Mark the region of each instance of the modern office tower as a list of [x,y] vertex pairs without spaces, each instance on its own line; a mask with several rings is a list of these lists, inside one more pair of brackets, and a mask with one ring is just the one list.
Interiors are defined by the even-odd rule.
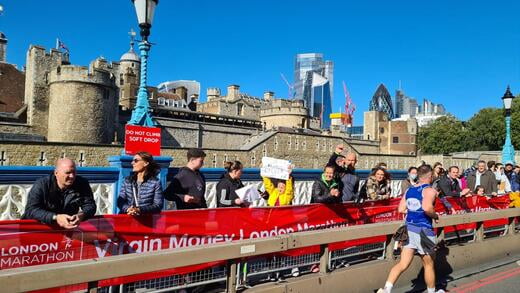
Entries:
[[403,115],[409,115],[409,117],[415,117],[418,113],[418,105],[416,100],[412,98],[405,95],[404,91],[400,90],[396,90],[395,109],[395,118],[399,118]]
[[175,81],[169,81],[161,83],[157,87],[159,92],[164,93],[171,93],[179,95],[180,100],[170,100],[163,97],[158,100],[159,105],[164,106],[170,106],[176,108],[186,108],[195,111],[196,104],[198,103],[198,99],[200,95],[200,84],[198,81],[190,80],[177,80]]
[[332,61],[328,60],[329,61],[325,61],[325,64],[324,77],[328,79],[330,87],[330,97],[332,98],[334,96],[333,93],[334,75],[333,73],[334,67],[334,65]]
[[309,110],[309,115],[320,119],[321,123],[321,128],[328,129],[330,125],[330,113],[332,113],[333,83],[333,70],[334,66],[332,61],[323,61],[323,54],[317,53],[296,54],[295,64],[294,81],[295,99],[301,99],[305,101],[305,105]]
[[387,89],[384,84],[380,84],[377,89],[370,102],[369,107],[369,111],[377,111],[386,113],[388,120],[394,119],[394,113],[392,105],[392,100],[390,95]]
[[444,106],[442,105],[444,104],[436,104],[435,107],[435,114],[439,115],[443,115],[446,114],[446,110]]
[[396,91],[395,102],[395,118],[399,118],[400,116],[404,114],[405,110],[405,106],[407,97],[405,95],[403,91],[399,89],[399,90]]
[[330,83],[328,79],[317,73],[312,71],[308,71],[307,76],[304,83],[305,87],[304,88],[303,99],[309,112],[309,116],[319,118],[322,129],[329,129],[331,123],[330,116],[332,112],[332,99],[330,93]]
[[305,54],[297,54],[295,60],[294,83],[295,99],[303,99],[303,95],[305,84],[306,79],[307,81],[307,72],[315,72],[319,73],[324,77],[324,67],[323,54],[317,53],[307,53]]
[[415,117],[419,112],[419,107],[417,101],[414,99],[410,99],[409,101],[410,113],[410,117]]

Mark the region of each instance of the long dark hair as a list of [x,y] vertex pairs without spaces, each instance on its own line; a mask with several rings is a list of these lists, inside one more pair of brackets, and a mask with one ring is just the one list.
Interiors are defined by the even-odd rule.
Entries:
[[[139,156],[143,161],[148,163],[148,164],[145,168],[144,177],[144,181],[150,180],[149,179],[157,176],[157,175],[160,171],[160,166],[154,161],[153,157],[149,152],[141,151],[134,154]],[[137,180],[137,174],[134,172],[131,177],[135,180]]]
[[368,176],[372,176],[375,177],[375,174],[379,171],[383,171],[384,175],[383,182],[391,180],[391,178],[390,174],[385,168],[381,167],[377,167],[372,169],[370,175]]

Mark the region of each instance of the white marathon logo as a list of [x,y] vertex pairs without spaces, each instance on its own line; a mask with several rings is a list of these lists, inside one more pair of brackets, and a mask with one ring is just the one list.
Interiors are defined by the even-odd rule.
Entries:
[[410,198],[406,200],[407,208],[412,211],[416,211],[420,209],[421,207],[421,203],[418,199],[414,198]]

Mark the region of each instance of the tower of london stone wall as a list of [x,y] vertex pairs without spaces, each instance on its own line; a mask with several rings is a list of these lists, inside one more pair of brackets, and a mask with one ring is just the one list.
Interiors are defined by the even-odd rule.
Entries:
[[47,137],[48,127],[49,96],[48,77],[50,71],[62,65],[63,58],[62,53],[53,49],[47,53],[43,47],[35,46],[31,46],[27,52],[26,67],[25,98],[25,103],[28,107],[27,122],[30,126],[33,133]]

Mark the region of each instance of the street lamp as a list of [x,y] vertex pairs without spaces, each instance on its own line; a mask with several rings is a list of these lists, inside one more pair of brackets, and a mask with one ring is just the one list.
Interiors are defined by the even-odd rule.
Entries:
[[150,29],[152,25],[155,9],[158,3],[158,0],[132,0],[135,7],[140,29],[140,34],[142,39],[139,43],[139,47],[141,59],[140,86],[139,87],[136,104],[132,113],[131,120],[127,123],[134,125],[146,126],[151,127],[155,125],[150,113],[150,106],[148,101],[147,80],[147,65],[148,53],[150,50],[151,45],[148,41],[148,37],[150,34]]
[[511,142],[511,132],[510,128],[511,120],[511,107],[513,99],[515,98],[511,92],[508,85],[506,92],[502,98],[504,106],[505,112],[506,132],[506,136],[505,141],[502,152],[502,160],[503,164],[510,163],[515,164],[515,152],[514,147]]

